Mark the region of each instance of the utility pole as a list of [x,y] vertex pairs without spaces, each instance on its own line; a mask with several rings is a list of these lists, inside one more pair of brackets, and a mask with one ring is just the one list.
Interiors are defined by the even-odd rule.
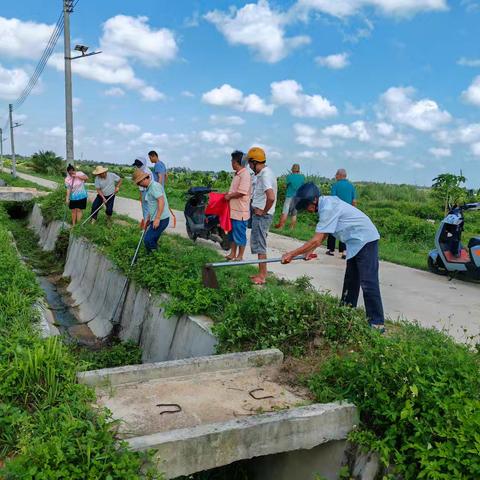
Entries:
[[9,116],[10,126],[11,148],[12,171],[11,171],[13,178],[16,178],[16,160],[15,156],[14,135],[14,128],[13,124],[12,115],[13,108],[12,104],[9,104]]
[[3,130],[4,129],[0,128],[0,173],[4,172],[3,171]]
[[65,68],[65,90],[66,138],[66,161],[73,164],[74,156],[73,121],[72,94],[71,54],[70,35],[70,15],[73,11],[73,0],[63,0],[64,26],[64,46]]

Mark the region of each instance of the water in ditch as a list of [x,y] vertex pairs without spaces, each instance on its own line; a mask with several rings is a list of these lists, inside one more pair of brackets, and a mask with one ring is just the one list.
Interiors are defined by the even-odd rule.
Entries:
[[51,277],[39,275],[37,278],[42,289],[44,291],[46,300],[50,310],[51,310],[55,319],[55,324],[59,329],[61,333],[67,333],[69,328],[77,324],[77,320],[71,311],[69,306],[65,303],[61,294],[59,291],[55,282]]

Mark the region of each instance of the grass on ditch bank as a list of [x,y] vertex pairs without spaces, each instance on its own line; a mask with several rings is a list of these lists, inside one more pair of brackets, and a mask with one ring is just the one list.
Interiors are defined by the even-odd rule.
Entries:
[[[94,394],[92,389],[76,383],[76,376],[79,366],[78,361],[58,337],[43,339],[39,337],[36,327],[36,315],[33,304],[42,294],[34,275],[19,259],[6,227],[8,220],[4,211],[0,210],[0,323],[0,458],[5,464],[0,469],[0,477],[8,480],[103,479],[141,479],[140,470],[147,460],[146,456],[128,450],[125,443],[116,441],[114,434],[115,425],[106,411],[93,408]],[[154,478],[153,474],[149,472],[146,478]]]
[[361,427],[351,435],[351,440],[367,449],[379,452],[385,467],[390,466],[390,474],[383,479],[412,479],[477,480],[480,476],[480,357],[478,352],[456,343],[441,332],[421,328],[415,325],[404,324],[390,335],[373,337],[354,352],[331,358],[324,363],[320,371],[310,379],[309,386],[319,403],[345,399],[351,401],[360,409]]

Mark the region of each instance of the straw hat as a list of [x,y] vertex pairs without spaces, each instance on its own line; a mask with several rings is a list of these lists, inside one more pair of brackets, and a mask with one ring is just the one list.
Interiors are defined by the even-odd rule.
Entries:
[[95,175],[99,175],[108,171],[108,168],[102,166],[98,166],[93,170],[92,174]]
[[139,169],[135,170],[132,176],[132,179],[135,184],[137,184],[143,180],[144,179],[150,176],[149,173],[143,171]]

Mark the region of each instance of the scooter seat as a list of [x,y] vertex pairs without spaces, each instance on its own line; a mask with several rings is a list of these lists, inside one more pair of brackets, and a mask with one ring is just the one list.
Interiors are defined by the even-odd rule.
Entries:
[[453,255],[450,251],[444,251],[444,253],[446,260],[450,263],[467,263],[470,261],[470,257],[468,251],[464,249],[462,249],[459,256],[457,256]]

